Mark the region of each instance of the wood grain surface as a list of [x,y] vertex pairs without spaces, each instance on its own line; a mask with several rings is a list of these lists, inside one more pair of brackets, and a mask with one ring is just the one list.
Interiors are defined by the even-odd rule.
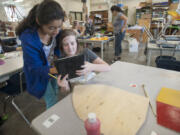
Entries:
[[135,135],[140,128],[143,124],[146,118],[146,116],[149,104],[149,99],[145,97],[134,94],[121,89],[105,85],[77,85],[74,89],[72,97],[73,105],[75,110],[77,114],[83,121],[86,119],[89,112],[94,112],[100,120],[101,122],[101,132],[105,135]]

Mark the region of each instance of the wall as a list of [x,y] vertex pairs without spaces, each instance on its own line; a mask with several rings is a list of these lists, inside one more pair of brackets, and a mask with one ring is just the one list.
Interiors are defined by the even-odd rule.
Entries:
[[[66,4],[66,6],[65,10],[68,14],[69,11],[73,11],[82,12],[83,2],[82,4],[81,0],[64,0]],[[90,0],[87,0],[86,5],[88,9],[88,14],[90,10]],[[59,0],[61,1],[63,0]]]
[[[111,6],[117,3],[117,1],[109,0],[111,1],[107,0],[92,0],[91,3],[91,11],[107,10],[109,10],[109,19],[108,19],[111,23],[112,18],[111,20],[112,16],[110,10]],[[147,0],[122,0],[122,3],[126,6],[128,6],[128,24],[135,24],[135,18],[136,8],[139,4],[140,2],[144,2]],[[100,7],[102,8],[99,8]]]
[[[24,17],[25,16],[26,16],[31,8],[36,4],[40,2],[41,1],[43,0],[35,0],[31,1],[27,0],[23,0],[25,1],[19,3],[15,3],[18,7],[18,9]],[[0,3],[0,19],[6,21],[8,21],[5,10],[4,9],[4,5],[3,7],[2,3]],[[6,0],[2,0],[1,2],[5,1]]]
[[113,0],[97,0],[99,1],[95,0],[91,0],[90,7],[91,7],[91,11],[99,11],[108,10],[108,21],[111,22],[112,18],[112,16],[110,10],[109,11],[110,8],[113,4],[114,3]]
[[0,20],[4,21],[8,21],[5,10],[4,9],[2,5],[0,5]]
[[141,2],[145,2],[145,0],[124,0],[123,4],[128,6],[128,24],[132,24],[130,25],[135,24],[136,12],[136,8],[139,4]]
[[[113,4],[114,6],[115,1],[111,0],[87,0],[87,3],[88,11],[96,11],[105,10],[109,10],[109,20],[110,22],[112,17],[111,15],[110,8]],[[82,12],[82,5],[81,0],[55,0],[60,3],[64,10],[68,13],[70,11],[78,11]],[[136,8],[139,4],[139,2],[143,2],[146,0],[122,0],[124,5],[128,5],[128,23],[131,24],[135,24],[135,14]],[[31,1],[27,0],[24,0],[22,8],[26,9],[25,10],[25,14],[27,14],[32,7],[37,3],[41,2],[43,0],[35,0]],[[0,19],[5,20],[7,20],[6,15],[4,9],[5,8],[0,8]]]
[[77,11],[82,12],[82,8],[83,4],[82,4],[81,0],[75,0],[77,1],[73,0],[65,0],[67,1],[66,5],[66,9],[65,9],[67,12],[72,11]]
[[108,10],[109,8],[107,4],[105,3],[95,3],[91,4],[91,11],[97,11]]
[[[56,0],[57,2],[61,4],[62,8],[67,12],[65,13],[69,13],[69,11],[77,11],[82,12],[82,4],[81,0]],[[33,1],[27,0],[25,0],[21,3],[19,3],[19,6],[24,9],[24,10],[25,13],[23,14],[27,15],[30,9],[36,4],[42,1],[43,0],[31,0]],[[7,20],[6,14],[3,7],[0,4],[0,19],[5,20]],[[88,8],[88,11],[90,11],[90,0],[87,0],[87,4],[86,4]]]

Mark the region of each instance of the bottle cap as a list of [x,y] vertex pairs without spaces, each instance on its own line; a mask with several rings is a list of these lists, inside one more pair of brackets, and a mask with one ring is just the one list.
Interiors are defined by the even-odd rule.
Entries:
[[96,114],[94,113],[89,113],[88,116],[88,121],[91,123],[95,123],[96,121]]

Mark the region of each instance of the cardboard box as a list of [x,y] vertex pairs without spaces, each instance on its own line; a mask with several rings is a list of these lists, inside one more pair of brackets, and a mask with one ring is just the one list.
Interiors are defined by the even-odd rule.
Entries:
[[147,3],[152,3],[152,0],[146,0]]
[[141,19],[151,19],[152,17],[152,15],[150,14],[143,14],[141,17]]
[[139,42],[141,42],[142,33],[144,33],[139,29],[127,29],[126,32],[127,33],[131,36],[130,37],[134,38]]
[[139,7],[146,7],[147,3],[145,2],[140,2],[139,5]]
[[126,32],[127,33],[131,36],[130,37],[134,38],[139,42],[143,43],[147,43],[147,37],[148,39],[146,32],[145,32],[140,29],[127,29]]
[[175,11],[178,7],[178,3],[173,3],[169,6],[169,10],[171,10]]
[[112,23],[107,23],[107,31],[109,32],[113,32],[113,27]]
[[158,124],[159,124],[168,128],[175,130],[175,131],[180,132],[180,90],[176,90],[167,88],[162,88],[158,96],[156,101],[157,107],[157,120]]

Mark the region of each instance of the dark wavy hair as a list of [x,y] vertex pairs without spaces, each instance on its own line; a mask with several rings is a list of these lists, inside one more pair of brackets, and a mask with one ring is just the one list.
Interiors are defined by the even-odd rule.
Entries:
[[115,5],[114,4],[111,8],[111,12],[115,11],[123,13],[123,10],[119,7]]
[[[35,5],[30,11],[27,17],[20,22],[20,23],[16,28],[16,33],[17,35],[21,35],[21,34],[25,29],[29,28],[31,29],[38,28],[43,25],[48,24],[52,21],[55,20],[60,20],[58,19],[64,20],[64,16],[65,16],[64,12],[60,4],[52,0],[45,0],[39,4]],[[36,18],[38,20],[38,24],[36,20]]]

